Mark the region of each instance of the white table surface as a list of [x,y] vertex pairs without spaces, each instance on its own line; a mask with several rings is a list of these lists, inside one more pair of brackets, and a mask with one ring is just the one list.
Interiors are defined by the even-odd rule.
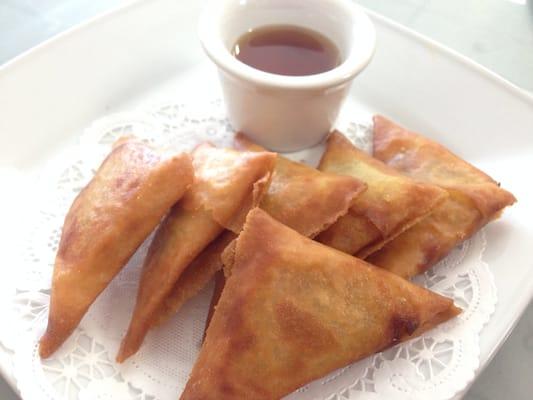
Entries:
[[[358,0],[359,3],[442,43],[473,59],[527,90],[533,91],[533,0]],[[122,3],[118,0],[0,0],[0,65],[46,39],[80,22]],[[533,303],[528,309],[505,344],[465,396],[465,400],[524,400],[533,398]],[[0,377],[0,400],[17,400],[18,398],[8,385]]]

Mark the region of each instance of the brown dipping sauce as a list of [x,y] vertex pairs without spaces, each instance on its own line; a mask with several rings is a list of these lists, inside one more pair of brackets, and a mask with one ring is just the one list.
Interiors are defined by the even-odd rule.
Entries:
[[337,67],[340,63],[340,52],[333,42],[323,35],[310,29],[289,25],[269,25],[254,29],[240,37],[232,48],[232,55],[242,62],[256,69],[275,74],[291,76],[302,76],[322,73]]

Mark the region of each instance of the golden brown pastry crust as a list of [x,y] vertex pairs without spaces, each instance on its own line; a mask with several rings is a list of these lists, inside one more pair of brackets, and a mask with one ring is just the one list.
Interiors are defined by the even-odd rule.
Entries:
[[212,296],[205,324],[205,327],[202,339],[202,343],[205,341],[206,333],[219,301],[225,286],[226,278],[223,269],[219,269],[215,274],[214,281],[215,279],[215,285]]
[[500,188],[498,184],[486,174],[460,158],[441,145],[397,125],[381,116],[374,116],[374,156],[401,172],[415,179],[440,186],[449,193],[448,198],[441,204],[425,219],[389,243],[382,249],[368,258],[370,262],[387,269],[401,276],[408,278],[423,272],[443,258],[450,250],[476,232],[487,223],[498,216],[505,207],[513,204],[516,200],[512,194]]
[[230,149],[218,149],[208,144],[203,144],[193,151],[193,163],[195,174],[194,184],[187,192],[181,201],[175,205],[160,226],[156,233],[145,260],[135,307],[127,333],[122,342],[117,358],[117,362],[122,362],[137,351],[149,330],[164,312],[165,301],[171,293],[174,286],[186,268],[224,229],[226,224],[233,224],[244,206],[251,195],[255,183],[264,180],[270,175],[275,163],[276,154],[265,152],[258,153],[248,152],[240,152]]
[[194,179],[194,185],[189,189],[181,202],[181,207],[185,210],[193,210],[203,209],[210,212],[214,221],[225,227],[232,222],[241,206],[251,195],[252,189],[257,182],[268,182],[276,161],[276,154],[264,151],[259,154],[255,152],[241,152],[230,149],[219,149],[208,143],[204,143],[196,148],[193,153]]
[[338,132],[334,132],[328,139],[327,148],[320,162],[319,170],[352,176],[365,182],[368,186],[366,191],[356,198],[347,215],[341,218],[328,229],[317,237],[318,241],[347,253],[364,258],[375,251],[429,214],[447,195],[445,191],[433,185],[416,182],[406,177],[355,147],[351,142]]
[[[294,162],[282,156],[278,156],[273,176],[268,190],[260,203],[260,207],[276,219],[307,237],[313,237],[331,225],[340,217],[346,214],[350,206],[358,196],[365,191],[366,185],[359,180],[352,177],[321,172],[301,163]],[[234,145],[238,148],[253,151],[265,151],[262,147],[250,141],[243,134],[237,134]]]
[[193,182],[193,171],[190,155],[182,154],[166,159],[142,142],[131,139],[120,139],[100,167],[91,181],[80,193],[74,201],[66,217],[55,263],[50,304],[49,320],[47,330],[41,339],[39,350],[41,357],[48,357],[64,342],[77,326],[89,307],[124,265],[169,209]]
[[218,271],[221,271],[223,266],[221,258],[221,254],[228,244],[238,236],[230,231],[225,231],[207,247],[195,259],[190,265],[186,267],[183,273],[176,282],[161,308],[158,312],[158,316],[155,324],[159,325],[165,322],[170,318],[190,299],[200,292],[209,282]]
[[363,261],[308,239],[278,222],[261,209],[254,209],[249,214],[243,231],[237,240],[233,253],[227,249],[223,257],[233,265],[207,333],[205,341],[186,387],[181,396],[181,400],[278,399],[307,383],[334,370],[414,336],[460,313],[451,300],[424,289]]

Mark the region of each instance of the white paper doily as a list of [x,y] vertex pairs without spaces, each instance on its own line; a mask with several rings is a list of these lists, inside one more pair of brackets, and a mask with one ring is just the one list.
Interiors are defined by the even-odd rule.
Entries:
[[[233,133],[226,119],[221,99],[199,105],[172,103],[107,117],[93,123],[79,139],[78,145],[56,156],[32,183],[32,191],[37,199],[35,212],[30,218],[32,229],[20,243],[16,265],[12,266],[13,274],[1,282],[0,310],[4,323],[0,332],[0,343],[13,352],[14,372],[23,399],[74,400],[168,400],[177,398],[183,389],[199,349],[212,287],[208,287],[198,296],[192,300],[166,325],[150,333],[139,353],[120,366],[115,363],[114,358],[130,317],[136,294],[139,268],[146,250],[146,242],[139,250],[125,268],[97,300],[72,336],[56,354],[47,360],[41,361],[37,353],[37,342],[46,325],[51,275],[63,219],[73,198],[89,180],[115,139],[126,134],[132,134],[159,146],[188,150],[201,141],[208,140],[218,145],[230,145]],[[494,310],[496,293],[492,275],[482,256],[486,244],[484,233],[480,232],[455,250],[441,263],[423,276],[416,278],[417,283],[452,298],[464,311],[459,317],[415,339],[337,371],[302,388],[287,398],[292,400],[309,399],[448,399],[464,388],[473,377],[478,365],[480,331]],[[339,128],[361,148],[370,151],[371,125],[369,115],[358,113],[348,105],[341,116]],[[319,146],[313,150],[292,154],[291,158],[315,164],[323,149]]]

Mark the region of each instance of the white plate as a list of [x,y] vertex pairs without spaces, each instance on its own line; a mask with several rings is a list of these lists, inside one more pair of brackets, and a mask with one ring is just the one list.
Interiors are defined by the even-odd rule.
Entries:
[[[533,98],[511,84],[461,56],[371,12],[378,32],[377,52],[369,68],[357,79],[352,92],[355,101],[369,109],[378,111],[413,129],[435,138],[499,180],[518,197],[518,203],[505,213],[505,218],[490,225],[486,230],[489,246],[484,257],[494,272],[499,300],[495,313],[481,335],[480,367],[485,366],[508,335],[533,295],[533,262],[528,251],[533,241],[533,187],[530,175],[533,170]],[[210,76],[201,92],[210,89],[215,73],[201,52],[196,36],[196,22],[201,6],[197,1],[154,0],[133,3],[58,36],[12,61],[0,69],[0,173],[5,168],[19,171],[21,180],[42,168],[45,162],[67,145],[93,120],[113,112],[129,109],[137,104],[177,97],[187,84],[183,74],[204,73]],[[0,240],[3,246],[16,238],[16,232],[26,229],[32,222],[24,220],[24,209],[39,199],[17,199],[17,185],[2,186],[2,223]],[[8,354],[1,354],[0,371],[13,385]],[[3,273],[9,273],[10,265],[2,265]]]

